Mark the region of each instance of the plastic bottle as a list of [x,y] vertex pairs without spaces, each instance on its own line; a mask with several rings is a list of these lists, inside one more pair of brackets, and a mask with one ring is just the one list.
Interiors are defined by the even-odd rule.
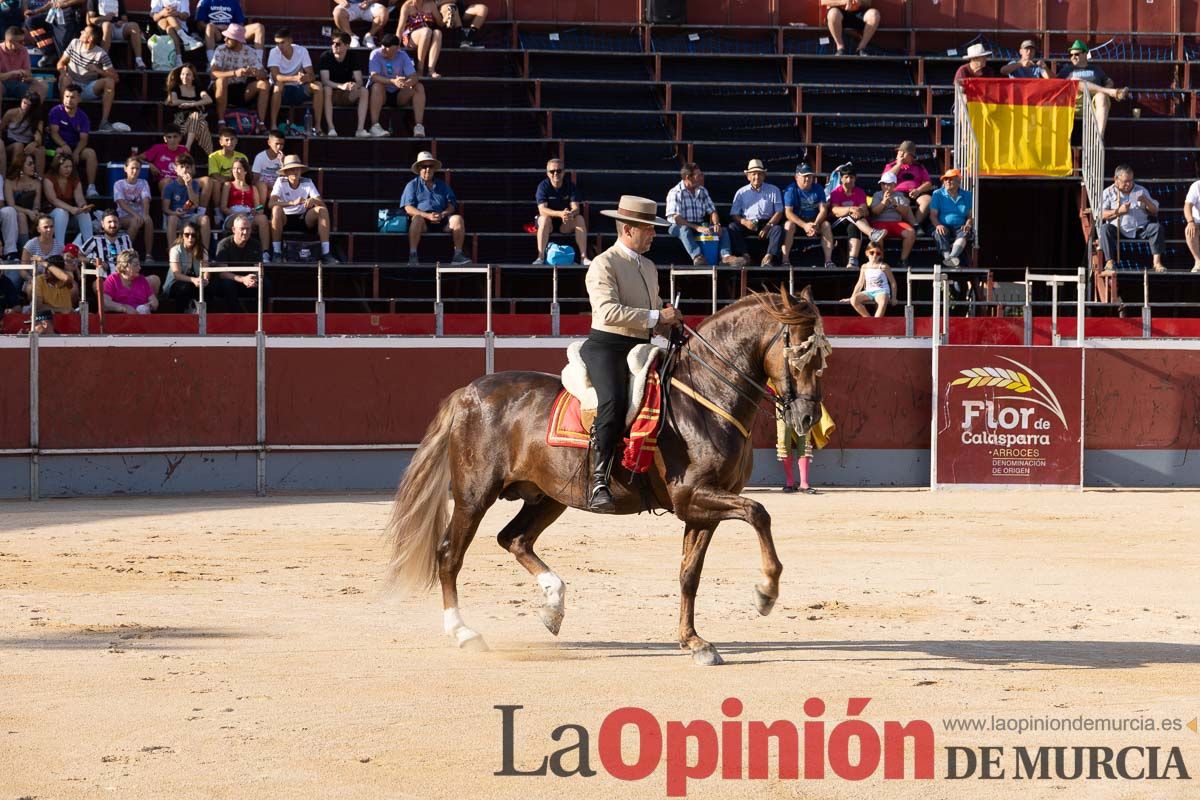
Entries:
[[311,108],[306,108],[303,121],[304,135],[307,136],[311,136],[314,134],[313,127],[313,116]]

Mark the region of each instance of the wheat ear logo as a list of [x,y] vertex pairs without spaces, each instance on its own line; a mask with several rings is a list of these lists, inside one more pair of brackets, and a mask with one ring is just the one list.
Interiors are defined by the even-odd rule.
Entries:
[[1068,424],[1058,398],[1044,379],[1026,365],[1009,358],[1000,356],[1002,360],[1007,361],[1019,368],[1019,370],[1003,367],[978,367],[960,370],[962,376],[951,382],[950,387],[964,385],[968,389],[982,387],[997,387],[1018,393],[1014,395],[996,395],[996,400],[1017,400],[1034,404],[1049,410],[1069,429]]

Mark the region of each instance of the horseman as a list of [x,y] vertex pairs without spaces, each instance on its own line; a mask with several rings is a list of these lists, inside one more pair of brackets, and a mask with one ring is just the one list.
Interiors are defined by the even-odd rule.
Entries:
[[598,406],[592,428],[593,472],[588,498],[588,510],[613,514],[616,505],[608,486],[614,455],[623,436],[628,405],[629,380],[628,353],[636,346],[647,342],[652,332],[664,333],[683,322],[678,310],[662,303],[659,293],[656,265],[644,256],[653,242],[656,226],[669,227],[667,220],[656,216],[657,204],[653,200],[627,195],[621,197],[617,211],[603,210],[601,214],[617,219],[617,242],[593,261],[586,274],[586,285],[592,312],[591,330],[580,351],[597,396]]

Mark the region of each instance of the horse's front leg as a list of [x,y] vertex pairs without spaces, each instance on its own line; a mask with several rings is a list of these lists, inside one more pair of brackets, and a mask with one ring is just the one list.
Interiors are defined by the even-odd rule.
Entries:
[[686,521],[700,519],[725,520],[740,520],[754,527],[759,539],[763,580],[754,587],[754,603],[759,613],[764,616],[770,613],[779,595],[782,566],[777,555],[771,531],[771,517],[760,503],[726,491],[700,486],[681,493],[684,503],[676,502],[677,515]]
[[704,666],[720,665],[724,662],[716,648],[697,634],[694,623],[695,599],[698,589],[706,551],[717,523],[712,522],[700,524],[688,523],[685,529],[680,574],[681,597],[680,602],[679,637],[680,645],[690,651],[696,664]]

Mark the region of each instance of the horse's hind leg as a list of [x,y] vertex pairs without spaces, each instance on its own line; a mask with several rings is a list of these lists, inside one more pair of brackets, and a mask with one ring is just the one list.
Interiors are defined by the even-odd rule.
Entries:
[[460,614],[456,581],[466,552],[486,511],[486,507],[482,509],[470,509],[456,503],[453,513],[442,541],[438,549],[438,571],[442,589],[444,610],[444,631],[455,640],[459,647],[486,651],[486,644],[480,634],[467,626]]
[[514,519],[510,521],[498,535],[497,539],[500,546],[512,553],[519,563],[536,578],[545,598],[545,603],[539,610],[539,616],[549,631],[556,636],[559,632],[565,611],[565,584],[532,549],[539,535],[563,513],[566,506],[547,497],[535,503],[527,501]]
[[688,523],[685,529],[680,575],[681,600],[679,626],[679,638],[681,646],[690,650],[695,663],[704,666],[720,665],[724,662],[716,648],[697,634],[694,624],[695,597],[697,593],[706,552],[717,523]]

